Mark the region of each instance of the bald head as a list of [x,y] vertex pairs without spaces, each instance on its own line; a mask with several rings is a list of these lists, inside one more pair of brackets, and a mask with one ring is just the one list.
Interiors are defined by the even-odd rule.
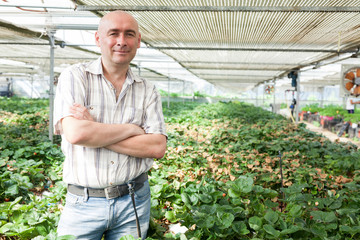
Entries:
[[113,22],[116,21],[126,21],[133,25],[136,31],[139,32],[139,27],[137,22],[135,18],[130,14],[126,12],[121,10],[116,10],[118,11],[113,11],[108,13],[102,17],[99,23],[98,28],[98,32],[102,32],[107,28],[108,24]]

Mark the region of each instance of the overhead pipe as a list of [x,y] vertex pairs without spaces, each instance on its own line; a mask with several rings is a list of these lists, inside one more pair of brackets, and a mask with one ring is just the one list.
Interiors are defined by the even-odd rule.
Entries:
[[72,10],[76,10],[76,8],[74,7],[64,7],[54,6],[34,5],[25,5],[17,4],[19,5],[13,4],[0,4],[0,7],[12,7],[19,8],[36,9],[45,9],[43,8],[50,9],[55,9]]
[[234,47],[230,48],[226,47],[175,47],[155,46],[151,46],[152,49],[163,50],[187,50],[208,51],[251,51],[272,52],[309,52],[330,53],[354,53],[354,50],[340,50],[340,51],[336,49],[301,49],[272,48],[238,48]]
[[338,7],[326,6],[323,7],[319,6],[142,6],[136,5],[128,6],[124,6],[92,5],[79,5],[75,10],[82,11],[112,11],[116,10],[131,11],[161,11],[192,12],[353,12],[357,13],[360,11],[360,7],[356,6],[342,6]]
[[355,13],[360,12],[360,6],[335,6],[337,7],[329,6],[142,6],[136,5],[130,6],[126,6],[90,5],[79,5],[72,7],[51,6],[43,5],[33,5],[11,4],[0,4],[0,7],[13,7],[17,8],[38,9],[55,9],[85,11],[111,11],[115,10],[134,11],[175,11],[179,12],[184,11],[189,12],[193,11],[202,12],[246,12],[336,12],[353,12]]

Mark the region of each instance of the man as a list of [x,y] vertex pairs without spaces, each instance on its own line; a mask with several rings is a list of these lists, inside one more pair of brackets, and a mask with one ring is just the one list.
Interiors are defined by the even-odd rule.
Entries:
[[356,101],[358,100],[356,96],[352,93],[348,96],[346,103],[346,109],[348,113],[353,114],[355,109],[355,105],[360,103],[360,101]]
[[140,45],[141,37],[136,20],[128,13],[121,11],[115,11],[107,14],[101,19],[95,37],[96,43],[101,51],[101,56],[98,60],[84,64],[77,64],[63,71],[59,79],[55,100],[54,122],[56,134],[62,134],[62,149],[65,157],[63,178],[68,185],[68,190],[65,207],[60,219],[58,229],[58,236],[73,235],[80,239],[101,239],[103,235],[107,239],[117,239],[127,235],[140,236],[144,239],[148,230],[150,214],[150,190],[146,172],[151,168],[154,158],[162,158],[166,149],[166,136],[160,96],[153,84],[134,75],[130,69],[129,65]]

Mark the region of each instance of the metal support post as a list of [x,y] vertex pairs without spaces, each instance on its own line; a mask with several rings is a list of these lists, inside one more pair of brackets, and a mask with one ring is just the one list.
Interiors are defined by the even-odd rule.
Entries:
[[170,77],[168,77],[168,102],[167,103],[169,109],[170,107]]
[[263,110],[265,107],[265,96],[266,92],[265,89],[266,85],[264,84],[263,83],[262,94],[262,106]]
[[296,124],[298,124],[299,120],[299,116],[300,100],[300,81],[301,75],[300,71],[298,71],[296,91],[297,92],[296,107],[295,113],[296,111],[296,116],[295,121],[296,119]]
[[183,80],[183,89],[182,93],[183,91],[182,95],[183,101],[183,105],[185,102],[185,80]]
[[273,84],[274,89],[273,94],[273,113],[276,113],[276,93],[275,95],[276,91],[276,79],[274,79]]
[[50,66],[49,91],[49,138],[53,144],[53,119],[54,99],[54,56],[55,44],[55,40],[54,36],[55,32],[54,30],[50,30],[47,34],[48,34],[50,47]]

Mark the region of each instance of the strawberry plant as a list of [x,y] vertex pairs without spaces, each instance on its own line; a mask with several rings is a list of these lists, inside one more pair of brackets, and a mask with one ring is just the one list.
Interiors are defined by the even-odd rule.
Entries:
[[[283,117],[245,103],[235,102],[224,103],[220,102],[215,104],[179,103],[171,103],[170,108],[163,104],[168,134],[168,148],[164,158],[156,160],[153,167],[149,173],[152,197],[151,206],[151,220],[147,239],[356,239],[360,238],[359,198],[360,164],[359,151],[355,145],[331,142],[322,136],[307,130],[303,124],[295,125]],[[0,237],[10,239],[56,239],[56,228],[66,192],[65,184],[61,180],[63,156],[59,147],[59,139],[55,139],[55,144],[50,143],[47,137],[48,113],[46,100],[16,99],[2,98],[0,104]],[[180,224],[188,229],[185,233],[172,234],[169,229],[170,224]],[[128,236],[123,239],[134,239]],[[69,236],[63,239],[73,239]]]

